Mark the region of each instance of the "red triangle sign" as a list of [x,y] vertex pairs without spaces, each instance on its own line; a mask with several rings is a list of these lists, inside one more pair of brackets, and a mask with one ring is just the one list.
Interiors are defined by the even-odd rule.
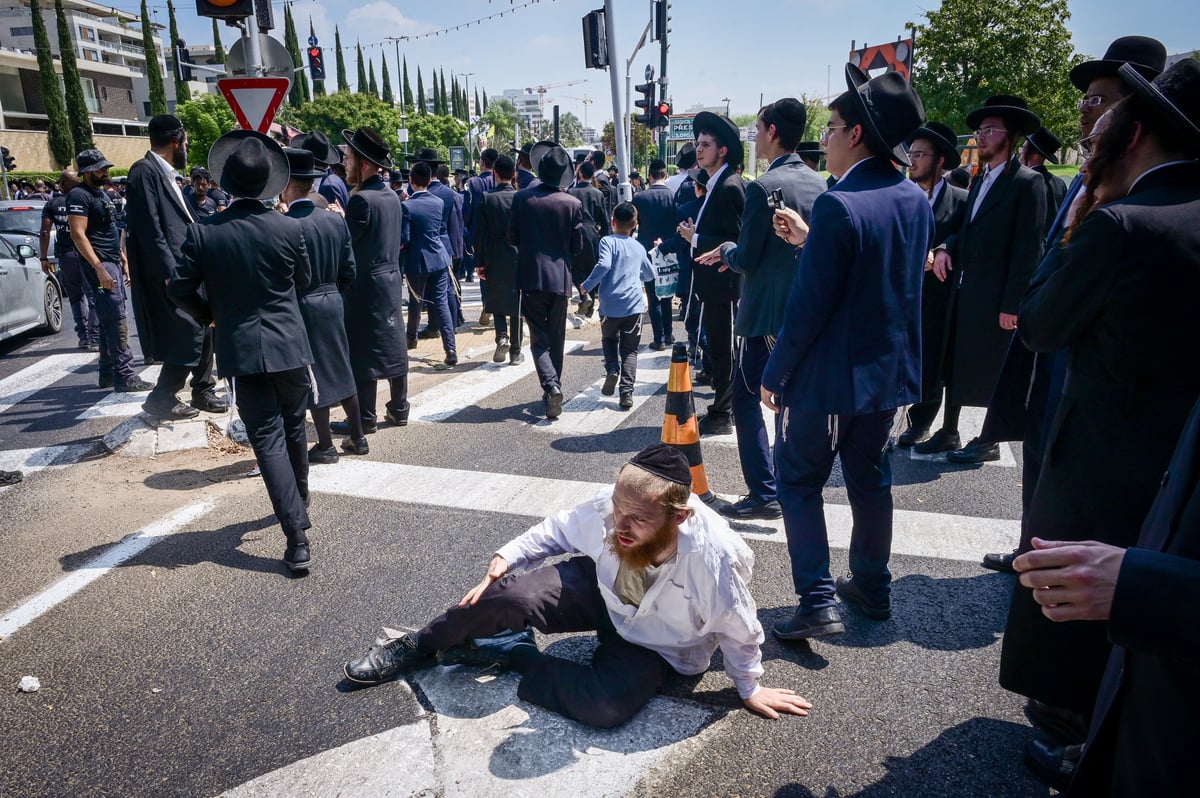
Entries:
[[285,77],[247,77],[245,78],[225,78],[218,81],[218,87],[230,106],[240,127],[266,134],[284,98],[290,90],[291,80]]

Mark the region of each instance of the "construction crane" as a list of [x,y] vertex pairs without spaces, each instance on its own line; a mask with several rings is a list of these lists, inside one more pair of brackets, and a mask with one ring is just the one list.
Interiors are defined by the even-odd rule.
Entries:
[[539,108],[544,107],[545,95],[549,89],[567,87],[588,82],[586,79],[577,79],[577,80],[541,85],[534,87],[525,87],[525,93],[537,93],[539,96]]
[[566,95],[561,95],[567,99],[572,99],[583,103],[584,107],[584,115],[583,124],[586,129],[588,126],[587,118],[588,112],[588,106],[595,101],[589,98],[585,92],[584,97],[577,97]]

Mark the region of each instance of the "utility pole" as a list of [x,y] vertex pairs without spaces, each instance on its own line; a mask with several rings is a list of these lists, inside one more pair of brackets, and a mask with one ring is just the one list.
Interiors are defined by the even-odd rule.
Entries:
[[[659,95],[660,99],[666,101],[668,96],[668,77],[667,68],[668,62],[669,4],[668,0],[658,0],[659,4],[656,8],[656,18],[655,22],[660,40],[660,90]],[[667,143],[670,127],[665,130],[657,130],[658,139],[659,159],[666,160]]]
[[614,138],[619,185],[619,196],[622,201],[630,201],[632,197],[632,188],[628,180],[629,166],[629,155],[626,144],[625,127],[627,116],[623,111],[620,94],[620,79],[616,68],[620,61],[617,41],[614,8],[614,0],[604,0],[605,26],[609,63],[610,85],[613,109],[614,129]]

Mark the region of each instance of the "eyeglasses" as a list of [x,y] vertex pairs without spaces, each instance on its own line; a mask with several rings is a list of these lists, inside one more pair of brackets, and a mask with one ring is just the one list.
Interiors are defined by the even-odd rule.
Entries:
[[1103,104],[1107,98],[1102,95],[1087,95],[1078,102],[1077,107],[1078,111],[1083,111],[1089,108],[1096,108]]
[[821,130],[820,139],[820,143],[823,144],[827,143],[835,129],[839,129],[848,127],[847,123],[840,125],[827,125]]
[[1095,140],[1101,135],[1100,131],[1081,138],[1077,141],[1075,146],[1083,153],[1090,156],[1095,148]]
[[1002,128],[982,128],[974,131],[974,137],[978,139],[985,138],[989,138],[996,135],[1008,132]]
[[909,151],[908,155],[910,160],[917,161],[935,157],[935,153],[918,151]]

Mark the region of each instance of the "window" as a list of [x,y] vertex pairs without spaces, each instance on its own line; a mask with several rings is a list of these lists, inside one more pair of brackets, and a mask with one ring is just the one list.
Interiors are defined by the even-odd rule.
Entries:
[[101,60],[99,53],[95,50],[88,48],[82,48],[82,50],[85,60],[97,62]]
[[100,113],[100,108],[99,101],[96,96],[94,83],[93,79],[80,77],[80,81],[89,113]]
[[133,93],[131,89],[127,89],[128,101],[131,105],[134,101],[134,98]]
[[80,26],[79,29],[81,39],[85,41],[96,41],[96,34],[95,29]]
[[26,36],[32,36],[34,32],[32,26],[27,27],[14,27],[10,28],[11,35],[15,37]]
[[101,86],[101,99],[105,101],[109,100],[108,93],[108,86]]

